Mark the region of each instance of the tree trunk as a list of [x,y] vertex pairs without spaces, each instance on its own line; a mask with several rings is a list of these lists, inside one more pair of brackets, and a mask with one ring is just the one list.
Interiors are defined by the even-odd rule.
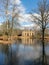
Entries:
[[45,52],[44,41],[44,28],[42,31],[42,65],[44,65],[44,58]]
[[43,29],[42,32],[42,65],[46,65],[46,61],[45,50],[45,44],[44,37],[45,29]]

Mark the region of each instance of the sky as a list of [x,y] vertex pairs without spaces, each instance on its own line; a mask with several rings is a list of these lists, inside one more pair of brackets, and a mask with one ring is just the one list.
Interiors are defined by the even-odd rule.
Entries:
[[31,11],[33,9],[37,7],[37,4],[38,0],[21,0],[22,3],[26,9],[26,11],[27,13]]
[[[23,18],[24,19],[19,18],[19,19],[21,26],[25,27],[26,26],[31,26],[31,28],[34,24],[33,23],[29,21],[29,17],[30,15],[29,14],[32,10],[33,9],[37,7],[37,4],[38,0],[10,0],[13,2],[14,1],[16,5],[17,3],[18,7],[18,9],[22,12],[20,14]],[[2,22],[6,19],[4,17],[0,17],[0,22]],[[2,7],[2,5],[0,4],[1,9]],[[10,14],[11,14],[11,13],[10,12]]]

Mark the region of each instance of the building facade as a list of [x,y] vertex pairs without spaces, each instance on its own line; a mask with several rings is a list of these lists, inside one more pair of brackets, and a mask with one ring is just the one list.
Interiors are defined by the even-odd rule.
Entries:
[[25,30],[22,32],[22,36],[25,37],[32,37],[34,33],[32,30]]

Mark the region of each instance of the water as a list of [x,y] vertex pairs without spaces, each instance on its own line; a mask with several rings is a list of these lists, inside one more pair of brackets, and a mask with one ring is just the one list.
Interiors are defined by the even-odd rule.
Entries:
[[[0,44],[0,65],[42,65],[42,47],[41,40],[39,40],[33,39],[35,40],[29,39],[24,39],[20,40],[21,39],[17,40],[12,44]],[[49,65],[49,42],[46,42],[45,45],[45,51],[46,55],[47,63]]]

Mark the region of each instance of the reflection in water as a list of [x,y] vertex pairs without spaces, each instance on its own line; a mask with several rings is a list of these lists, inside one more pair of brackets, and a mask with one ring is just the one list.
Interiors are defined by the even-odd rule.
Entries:
[[[42,62],[41,64],[42,60],[42,48],[41,41],[39,40],[33,39],[35,40],[29,39],[23,39],[21,40],[21,39],[14,42],[16,43],[10,44],[5,44],[7,45],[3,44],[0,44],[0,65],[42,65]],[[48,65],[49,65],[49,60],[48,62],[49,58],[49,44],[47,44],[46,46],[45,44],[45,49],[47,57],[47,61]]]
[[31,39],[26,38],[22,39],[22,44],[26,44],[27,45],[28,44],[29,45],[33,44],[33,40]]

